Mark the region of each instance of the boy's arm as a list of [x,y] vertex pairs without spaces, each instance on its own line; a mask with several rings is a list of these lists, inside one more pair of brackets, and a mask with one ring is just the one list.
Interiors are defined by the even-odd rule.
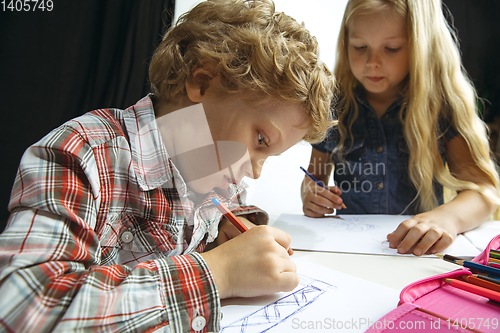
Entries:
[[92,327],[108,327],[112,330],[145,331],[154,327],[169,325],[173,332],[188,331],[192,324],[205,323],[205,331],[216,331],[219,327],[220,304],[217,290],[210,270],[199,254],[177,256],[140,263],[132,269],[119,265],[102,266],[95,263],[100,249],[91,230],[86,231],[67,220],[46,212],[22,208],[12,214],[8,228],[0,236],[0,316],[2,325],[7,331],[20,332],[48,331],[52,330],[69,331]]
[[92,150],[77,133],[67,133],[68,129],[60,129],[50,136],[59,147],[51,147],[46,141],[43,146],[33,147],[28,151],[20,168],[10,206],[12,212],[6,229],[0,236],[0,327],[8,331],[22,332],[59,330],[66,331],[102,326],[114,331],[142,331],[169,325],[172,332],[189,331],[193,325],[206,331],[219,331],[220,302],[214,279],[204,259],[198,254],[185,255],[142,262],[132,269],[122,265],[109,265],[101,264],[104,249],[100,243],[96,225],[100,198],[104,195],[97,187],[101,182],[99,173],[90,171]]

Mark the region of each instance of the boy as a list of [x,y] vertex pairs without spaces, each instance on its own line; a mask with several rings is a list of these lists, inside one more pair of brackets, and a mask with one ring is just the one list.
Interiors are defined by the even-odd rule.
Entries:
[[[64,331],[102,327],[106,331],[218,331],[220,327],[220,298],[255,296],[294,289],[299,280],[289,256],[290,236],[280,230],[265,226],[256,226],[240,235],[209,202],[214,196],[222,200],[250,227],[267,223],[266,214],[256,208],[238,204],[244,191],[240,183],[242,176],[258,177],[264,160],[270,155],[279,154],[302,139],[312,142],[320,141],[331,124],[328,111],[332,95],[333,80],[328,70],[317,60],[317,43],[305,29],[286,15],[274,12],[274,5],[267,1],[211,1],[200,3],[167,32],[151,61],[150,78],[154,92],[126,110],[96,110],[66,123],[28,149],[22,159],[9,206],[11,213],[7,228],[0,237],[0,326],[7,331]],[[216,149],[217,170],[204,174],[212,154],[193,163],[191,150],[199,157],[212,148]],[[221,244],[203,253],[208,243]],[[230,157],[221,163],[224,154]]]

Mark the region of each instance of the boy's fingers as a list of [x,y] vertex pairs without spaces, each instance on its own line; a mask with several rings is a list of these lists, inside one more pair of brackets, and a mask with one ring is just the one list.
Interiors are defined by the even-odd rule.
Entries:
[[287,292],[292,290],[297,287],[300,281],[300,280],[299,276],[294,272],[287,271],[280,273],[280,276],[279,281],[280,279],[279,287],[281,291]]
[[272,227],[273,236],[276,242],[280,245],[286,250],[287,250],[287,252],[290,247],[291,243],[291,236],[287,233],[279,229]]

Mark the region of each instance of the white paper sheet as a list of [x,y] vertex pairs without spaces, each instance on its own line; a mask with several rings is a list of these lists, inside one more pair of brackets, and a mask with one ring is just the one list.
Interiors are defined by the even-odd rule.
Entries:
[[500,234],[500,221],[487,221],[477,228],[467,232],[463,234],[479,251],[484,251],[486,247],[492,239],[494,237]]
[[285,332],[355,332],[364,332],[375,322],[398,305],[400,291],[380,285],[296,258],[297,271],[301,277],[301,283],[293,292],[281,293],[266,297],[229,299],[222,302],[222,333]]
[[[283,230],[290,234],[292,238],[291,248],[299,250],[310,250],[315,251],[372,254],[385,255],[399,255],[396,249],[388,248],[387,235],[395,230],[400,223],[411,217],[400,215],[339,215],[342,219],[333,217],[317,218],[310,218],[300,214],[281,214],[273,224],[273,226]],[[458,235],[455,240],[443,253],[461,257],[477,256],[480,252],[473,244],[462,235]]]

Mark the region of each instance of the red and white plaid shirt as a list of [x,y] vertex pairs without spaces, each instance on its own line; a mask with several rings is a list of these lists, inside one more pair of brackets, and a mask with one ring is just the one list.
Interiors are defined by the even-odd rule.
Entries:
[[216,286],[208,266],[199,254],[216,237],[221,214],[209,201],[215,196],[222,200],[237,214],[255,214],[257,223],[267,223],[267,215],[254,207],[239,205],[244,188],[233,186],[222,196],[212,191],[200,204],[194,205],[193,197],[169,157],[157,128],[152,102],[149,95],[127,110],[109,109],[96,110],[68,122],[53,131],[25,152],[15,181],[9,206],[11,213],[7,227],[0,237],[0,331],[15,332],[73,331],[130,332],[160,331],[187,332],[202,327],[202,331],[217,331],[220,327],[220,303]]

